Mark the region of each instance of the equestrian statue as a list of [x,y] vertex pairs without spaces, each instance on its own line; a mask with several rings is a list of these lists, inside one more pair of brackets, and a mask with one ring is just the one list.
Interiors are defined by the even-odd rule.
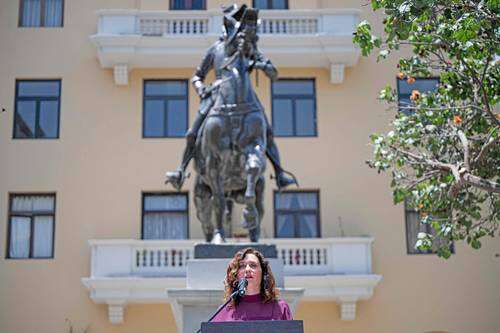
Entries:
[[[265,115],[263,107],[253,89],[251,82],[250,75],[253,70],[261,70],[273,81],[277,79],[277,70],[270,61],[257,49],[257,37],[258,10],[245,6],[234,5],[224,9],[223,35],[208,49],[191,81],[200,98],[200,106],[193,124],[186,134],[187,144],[180,167],[175,171],[166,173],[166,184],[170,183],[175,189],[180,190],[186,178],[186,168],[193,157],[196,174],[194,193],[196,210],[207,242],[218,243],[226,242],[223,225],[228,203],[233,201],[244,205],[242,226],[248,230],[251,242],[257,242],[260,235],[260,223],[264,213],[263,196],[265,181],[266,155],[274,167],[276,184],[279,190],[293,184],[298,185],[295,176],[282,168],[279,153],[273,137],[272,129]],[[204,84],[205,78],[210,69],[214,69],[216,78],[209,86]],[[212,221],[212,214],[215,219],[215,227]]]

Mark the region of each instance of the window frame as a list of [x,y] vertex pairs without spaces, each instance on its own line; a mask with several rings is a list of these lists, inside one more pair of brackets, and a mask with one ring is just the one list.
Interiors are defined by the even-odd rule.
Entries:
[[25,0],[20,0],[19,6],[18,27],[19,28],[60,28],[64,27],[65,9],[65,0],[61,0],[62,4],[61,5],[61,25],[59,26],[45,26],[45,8],[46,0],[40,0],[40,25],[38,26],[28,26],[22,25],[23,23],[23,19],[22,21],[25,2]]
[[[142,139],[164,139],[168,138],[172,139],[185,138],[185,134],[189,127],[189,79],[143,79],[143,94],[142,129]],[[167,129],[168,129],[167,122],[167,118],[168,110],[165,108],[163,109],[165,118],[163,132],[163,136],[146,136],[146,103],[147,99],[162,99],[164,103],[169,100],[182,100],[181,95],[176,95],[173,99],[172,96],[159,95],[149,96],[146,95],[146,84],[149,82],[177,82],[180,81],[184,82],[186,86],[186,93],[185,97],[186,105],[186,128],[183,134],[178,136],[166,135]]]
[[[299,190],[288,190],[284,191],[274,190],[273,193],[273,207],[274,234],[274,238],[286,238],[284,237],[279,237],[277,227],[277,220],[279,213],[293,214],[294,218],[294,239],[297,238],[301,239],[305,238],[309,238],[314,239],[322,237],[321,222],[321,210],[320,189],[301,189]],[[303,210],[280,209],[276,208],[276,204],[277,196],[285,193],[315,193],[317,200],[317,209],[301,209]],[[316,216],[317,237],[300,237],[298,233],[300,230],[300,223],[298,223],[297,216],[301,214],[301,213],[308,214],[314,213]]]
[[169,3],[169,10],[175,11],[184,10],[207,10],[207,0],[202,0],[203,2],[203,4],[202,9],[185,9],[187,8],[178,9],[174,8],[174,4],[175,0],[170,0]]
[[[5,260],[40,260],[55,259],[55,238],[56,222],[57,200],[56,192],[41,192],[25,193],[27,192],[18,193],[12,192],[14,193],[9,193],[8,210],[7,237]],[[19,258],[10,256],[11,234],[12,218],[13,216],[30,217],[30,232],[29,253],[28,257]],[[47,257],[33,257],[34,239],[34,216],[52,216],[53,220],[52,225],[52,233],[51,256]],[[53,213],[21,212],[13,212],[12,207],[13,199],[16,197],[30,197],[39,196],[52,196],[54,200]]]
[[[272,0],[266,0],[267,2],[267,7],[269,8],[259,8],[259,10],[289,10],[289,1],[287,0],[285,0],[285,8],[281,9],[276,9],[271,7],[274,7],[271,5],[275,2]],[[252,0],[252,6],[253,8],[257,8],[255,5],[255,0]]]
[[[60,128],[61,106],[61,99],[62,79],[16,79],[15,86],[14,111],[13,124],[12,139],[17,140],[56,140],[60,139]],[[18,108],[17,108],[19,100],[32,101],[36,101],[35,118],[35,132],[33,137],[16,137],[16,122],[18,115]],[[55,137],[41,137],[37,136],[38,125],[40,118],[40,101],[58,101],[57,118],[57,133]],[[19,92],[19,85],[23,82],[58,82],[59,86],[58,97],[51,97],[47,96],[43,97],[35,96],[37,97],[22,97],[18,96]]]
[[[274,137],[287,138],[309,138],[318,137],[318,122],[317,101],[316,78],[280,78],[276,81],[271,83],[271,124],[273,131]],[[275,97],[284,99],[289,98],[292,100],[292,114],[293,130],[293,134],[289,135],[283,135],[276,133],[274,126],[275,111],[274,108],[274,101]],[[297,135],[296,109],[296,105],[295,101],[299,99],[308,99],[312,96],[313,101],[314,115],[314,133],[310,135]],[[313,91],[312,95],[306,94],[299,95],[295,94],[281,94],[275,95],[274,90],[274,84],[280,81],[312,81],[313,87]]]
[[147,196],[154,196],[185,195],[186,199],[186,210],[151,210],[146,213],[186,213],[187,220],[186,225],[186,239],[190,239],[190,230],[189,226],[190,222],[190,208],[189,191],[148,191],[142,192],[141,205],[142,205],[141,210],[141,240],[152,240],[150,239],[144,239],[144,219],[146,211],[145,210],[145,200]]
[[[408,207],[407,201],[405,199],[404,204],[404,215],[405,227],[406,249],[407,255],[435,255],[438,251],[431,248],[431,249],[424,251],[414,248],[417,238],[415,238],[415,242],[413,242],[413,245],[411,244],[409,228],[408,213],[418,213],[420,218],[420,212],[416,209]],[[430,224],[423,224],[419,218],[417,221],[419,225],[425,225],[425,231],[423,232],[430,234],[435,234],[434,230]],[[452,254],[456,254],[455,253],[454,241],[450,246],[450,250]]]

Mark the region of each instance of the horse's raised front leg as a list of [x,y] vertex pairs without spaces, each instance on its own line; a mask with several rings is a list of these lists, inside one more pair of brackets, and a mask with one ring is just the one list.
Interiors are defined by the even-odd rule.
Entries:
[[245,167],[247,184],[245,194],[245,202],[246,206],[243,211],[243,217],[244,219],[242,223],[244,228],[251,230],[257,227],[259,219],[259,214],[256,205],[256,184],[259,177],[265,168],[265,153],[261,145],[255,145],[254,147],[249,149],[247,153],[246,163]]

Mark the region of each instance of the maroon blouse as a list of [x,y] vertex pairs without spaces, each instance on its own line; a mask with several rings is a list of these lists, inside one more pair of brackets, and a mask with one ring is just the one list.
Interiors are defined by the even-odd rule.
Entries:
[[291,312],[287,303],[282,300],[266,303],[262,303],[260,294],[248,295],[244,296],[236,307],[229,305],[218,314],[211,322],[237,321],[262,320],[293,320]]

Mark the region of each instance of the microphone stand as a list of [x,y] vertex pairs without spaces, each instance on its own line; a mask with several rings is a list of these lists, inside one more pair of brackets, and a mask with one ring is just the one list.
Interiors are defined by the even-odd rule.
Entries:
[[[217,310],[210,318],[207,322],[211,322],[214,317],[222,311],[222,309],[224,309],[230,301],[235,299],[239,296],[240,292],[238,289],[233,292],[225,303],[220,306]],[[200,333],[201,331],[201,326],[196,332],[196,333]]]

